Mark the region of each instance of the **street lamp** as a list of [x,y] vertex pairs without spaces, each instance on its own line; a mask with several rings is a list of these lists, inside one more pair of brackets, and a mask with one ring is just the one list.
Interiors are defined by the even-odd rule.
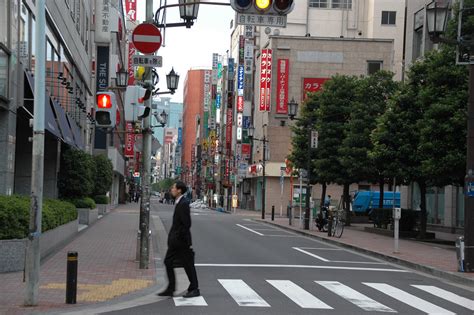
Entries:
[[449,10],[448,4],[444,5],[441,5],[436,2],[434,2],[426,7],[427,25],[428,33],[430,38],[434,43],[438,43],[441,41],[441,37],[445,32],[448,18],[448,14]]
[[[305,208],[304,229],[309,230],[310,224],[310,205],[311,191],[310,180],[312,176],[311,167],[311,155],[306,159],[307,163],[306,167],[307,169],[307,184],[306,189]],[[298,104],[293,98],[288,104],[288,115],[290,120],[302,120],[296,117],[298,110]],[[312,129],[309,125],[308,132],[308,149],[311,150],[311,143]]]
[[122,88],[126,87],[128,83],[128,73],[122,66],[119,71],[116,72],[116,79],[115,77],[117,87]]
[[175,73],[174,69],[173,67],[169,74],[166,75],[167,84],[167,88],[171,91],[171,94],[175,94],[174,93],[178,87],[179,77],[179,75]]
[[190,28],[193,24],[193,20],[197,19],[199,7],[199,1],[195,0],[179,0],[180,7],[179,7],[181,19],[185,20],[186,26],[186,28]]
[[[468,109],[467,132],[467,147],[466,166],[464,206],[465,225],[464,228],[464,239],[465,245],[464,264],[463,268],[465,272],[474,272],[474,198],[468,192],[467,187],[474,182],[474,91],[474,61],[469,62],[469,94]],[[449,10],[448,6],[438,6],[436,3],[426,8],[427,14],[427,27],[430,38],[434,43],[443,42],[450,44],[455,44],[460,47],[465,47],[466,44],[471,45],[473,44],[461,41],[461,25],[459,26],[458,40],[453,40],[443,37],[446,30],[448,14]],[[459,14],[462,16],[463,12],[473,12],[473,7],[463,7],[464,1],[461,6]]]

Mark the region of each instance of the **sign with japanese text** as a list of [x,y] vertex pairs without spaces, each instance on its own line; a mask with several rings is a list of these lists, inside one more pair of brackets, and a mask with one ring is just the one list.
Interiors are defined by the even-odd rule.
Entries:
[[211,71],[207,70],[204,73],[204,95],[203,104],[204,104],[203,108],[204,112],[208,112],[210,108],[211,102]]
[[96,23],[95,32],[95,43],[110,43],[111,37],[111,27],[110,29],[111,22],[111,13],[112,5],[110,0],[96,0],[95,17],[95,25]]
[[287,15],[261,15],[257,14],[237,13],[237,24],[244,25],[262,26],[279,27],[286,27],[287,21]]
[[226,121],[226,146],[228,153],[231,151],[232,145],[232,131],[233,125],[232,127],[233,119],[233,111],[230,107],[228,110],[227,108]]
[[132,64],[132,60],[133,56],[137,54],[138,51],[137,50],[132,42],[129,42],[128,45],[128,85],[134,85],[135,78],[134,73],[134,67]]
[[182,129],[180,126],[178,129],[178,145],[182,145]]
[[150,55],[133,55],[132,58],[132,66],[155,67],[162,67],[162,56]]
[[244,80],[245,78],[244,67],[243,65],[239,65],[238,70],[237,91],[239,96],[243,96],[244,94]]
[[217,53],[213,53],[212,60],[212,84],[215,85],[217,84],[218,78],[218,66],[219,56]]
[[313,93],[318,91],[322,89],[322,86],[325,81],[329,80],[329,78],[304,78],[303,81],[303,102],[307,97],[307,93]]
[[125,141],[124,156],[127,157],[134,157],[134,153],[135,137],[133,126],[131,122],[127,122],[126,125],[126,134]]
[[244,29],[244,37],[247,39],[253,38],[254,36],[254,26],[250,25],[246,25]]
[[277,98],[276,114],[288,114],[288,93],[289,71],[289,59],[278,59],[277,76],[278,81],[277,86]]
[[222,98],[220,93],[219,92],[216,96],[216,109],[220,109],[221,107],[221,100]]
[[259,111],[270,111],[270,94],[271,86],[272,64],[272,49],[263,49],[261,54],[260,71],[260,88]]
[[244,63],[245,49],[245,37],[241,35],[239,37],[239,58],[238,62],[240,66],[241,65]]
[[126,15],[129,21],[136,21],[137,17],[137,0],[125,0],[126,11]]
[[245,102],[244,101],[244,97],[242,96],[238,96],[237,99],[237,110],[240,114],[241,113],[244,111],[244,106]]

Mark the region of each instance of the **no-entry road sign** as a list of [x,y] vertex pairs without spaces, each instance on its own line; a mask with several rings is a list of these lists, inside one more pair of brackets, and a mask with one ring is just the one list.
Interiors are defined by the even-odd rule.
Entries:
[[157,51],[161,47],[162,39],[161,33],[159,29],[154,24],[148,23],[142,23],[135,28],[132,34],[132,41],[135,46],[137,50],[144,54],[151,54]]

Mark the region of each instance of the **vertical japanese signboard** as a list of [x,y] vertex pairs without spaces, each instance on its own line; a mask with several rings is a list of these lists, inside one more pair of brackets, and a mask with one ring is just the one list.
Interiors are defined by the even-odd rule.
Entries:
[[259,111],[270,111],[270,98],[271,86],[272,64],[272,49],[263,49],[261,54],[260,71],[260,90]]
[[306,100],[308,92],[309,93],[314,93],[322,89],[322,85],[323,85],[325,81],[329,80],[329,78],[304,78],[303,81],[303,98],[302,96],[303,101]]
[[137,1],[139,0],[125,0],[126,10],[126,15],[129,21],[136,21],[137,13]]
[[205,71],[204,72],[204,98],[203,102],[204,106],[203,105],[204,112],[208,112],[210,107],[211,101],[211,71],[207,70]]
[[277,68],[278,74],[277,95],[277,99],[276,114],[288,114],[288,92],[289,70],[289,59],[278,59],[278,70]]
[[126,134],[125,141],[124,156],[133,158],[134,156],[134,152],[135,136],[132,123],[127,121],[126,126]]
[[112,6],[110,0],[96,0],[95,17],[95,25],[96,23],[95,32],[95,43],[110,43],[111,37],[111,31],[110,27],[111,23],[111,10]]
[[[134,68],[132,65],[132,56],[138,54],[138,52],[134,45],[130,40],[128,43],[128,85],[134,85]],[[128,20],[131,21],[136,21],[136,17],[137,1],[139,0],[126,0],[126,15]]]

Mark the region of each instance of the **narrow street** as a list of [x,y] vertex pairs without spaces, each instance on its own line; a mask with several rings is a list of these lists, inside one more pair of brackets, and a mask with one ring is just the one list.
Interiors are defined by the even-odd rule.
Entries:
[[[187,299],[179,297],[189,284],[182,269],[177,269],[179,287],[174,298],[164,299],[157,297],[158,302],[106,314],[310,314],[317,310],[319,314],[364,314],[368,312],[376,314],[388,313],[411,314],[471,314],[474,310],[473,291],[432,278],[397,266],[337,247],[333,247],[315,240],[257,222],[242,216],[225,214],[205,209],[192,209],[193,224],[192,229],[198,275],[202,297]],[[166,229],[170,228],[173,207],[160,204],[153,215],[159,214]]]

